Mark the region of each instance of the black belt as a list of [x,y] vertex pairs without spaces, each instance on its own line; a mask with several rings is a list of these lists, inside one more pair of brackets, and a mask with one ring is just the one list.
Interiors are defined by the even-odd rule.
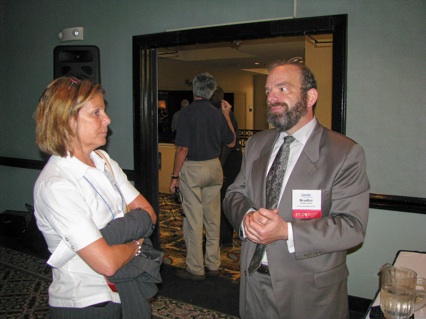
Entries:
[[107,301],[105,302],[103,302],[96,304],[88,306],[89,307],[105,307],[110,303]]
[[257,272],[262,273],[260,274],[270,275],[269,268],[269,266],[265,264],[261,264],[259,268],[258,267]]

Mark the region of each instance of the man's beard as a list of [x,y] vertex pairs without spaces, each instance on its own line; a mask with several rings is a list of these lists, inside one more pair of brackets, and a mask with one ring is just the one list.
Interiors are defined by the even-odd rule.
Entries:
[[[275,127],[277,131],[281,132],[289,130],[296,125],[299,121],[307,112],[307,102],[306,97],[301,97],[301,99],[295,104],[293,108],[290,109],[287,103],[268,103],[267,116],[267,122]],[[283,113],[277,113],[271,112],[271,107],[275,106],[280,106],[284,108]]]

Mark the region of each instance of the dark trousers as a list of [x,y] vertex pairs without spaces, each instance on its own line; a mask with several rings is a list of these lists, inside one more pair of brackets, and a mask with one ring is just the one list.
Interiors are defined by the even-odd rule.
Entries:
[[122,319],[122,311],[121,304],[110,302],[109,302],[87,307],[83,308],[76,308],[54,307],[50,307],[50,311],[49,318],[54,319]]
[[[228,188],[235,180],[240,170],[242,162],[242,153],[241,148],[237,149],[231,149],[223,165],[223,169],[224,181],[221,190],[221,204],[225,196],[226,192]],[[224,214],[223,205],[221,205],[221,216],[220,233],[220,244],[230,245],[233,241],[233,228]]]

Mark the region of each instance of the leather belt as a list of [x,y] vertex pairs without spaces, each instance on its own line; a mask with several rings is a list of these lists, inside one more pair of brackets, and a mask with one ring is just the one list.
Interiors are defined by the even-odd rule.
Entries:
[[105,307],[110,303],[107,301],[105,302],[103,302],[89,306],[87,307],[94,307],[98,308]]
[[260,274],[270,275],[269,268],[269,266],[265,264],[261,264],[259,268],[258,267],[257,272],[262,273]]

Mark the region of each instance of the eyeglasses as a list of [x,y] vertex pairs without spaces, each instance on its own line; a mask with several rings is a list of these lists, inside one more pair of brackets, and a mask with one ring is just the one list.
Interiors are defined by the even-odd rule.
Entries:
[[175,192],[173,194],[173,198],[176,203],[180,205],[182,204],[183,200],[183,196],[179,188],[180,187],[175,187]]
[[70,81],[75,84],[80,84],[81,82],[81,80],[77,78],[73,77],[72,78],[71,76]]
[[303,64],[304,62],[302,57],[294,57],[290,59],[286,62],[291,63],[299,63]]
[[81,84],[81,80],[75,77],[70,77],[69,80],[70,78],[70,83],[68,89],[70,89],[73,85],[73,84],[77,85]]
[[182,216],[185,217],[187,217],[186,216],[181,205],[183,201],[183,196],[179,188],[180,187],[175,187],[175,192],[173,194],[173,200],[178,204],[180,209],[179,209]]

